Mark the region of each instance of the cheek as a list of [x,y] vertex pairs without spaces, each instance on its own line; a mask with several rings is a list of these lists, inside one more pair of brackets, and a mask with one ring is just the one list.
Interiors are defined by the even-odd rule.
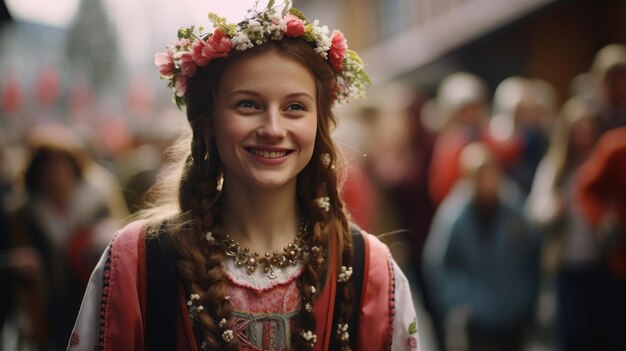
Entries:
[[236,148],[239,143],[244,139],[249,132],[243,123],[234,123],[231,121],[221,121],[216,121],[216,126],[214,135],[214,139],[218,148],[221,157],[223,152],[230,152],[229,150]]
[[314,121],[309,122],[304,126],[300,129],[299,137],[301,146],[311,157],[314,149],[317,132],[317,120],[312,120]]

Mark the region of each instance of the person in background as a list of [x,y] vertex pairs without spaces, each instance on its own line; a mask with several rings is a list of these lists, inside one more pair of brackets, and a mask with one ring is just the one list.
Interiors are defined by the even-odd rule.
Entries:
[[595,79],[599,93],[599,101],[602,110],[600,116],[603,132],[626,124],[626,46],[619,44],[608,44],[597,52],[591,68],[591,72]]
[[47,335],[47,346],[56,349],[63,349],[70,335],[73,323],[73,316],[77,313],[82,295],[86,286],[89,272],[97,261],[100,248],[94,246],[93,231],[97,223],[109,217],[109,212],[104,195],[85,181],[83,176],[84,154],[80,153],[82,142],[76,135],[65,129],[59,128],[53,133],[40,133],[33,131],[28,141],[30,148],[30,157],[23,175],[23,179],[26,195],[24,203],[12,212],[9,219],[9,241],[13,249],[34,249],[39,255],[43,268],[42,282],[37,289],[25,289],[16,294],[22,301],[17,304],[27,310],[40,306],[39,310],[29,315],[33,323],[42,335]]
[[[14,248],[9,234],[10,226],[10,214],[13,203],[17,201],[15,185],[7,168],[8,161],[5,155],[7,148],[6,138],[0,141],[0,287],[0,332],[0,346],[11,347],[18,349],[28,348],[45,349],[48,345],[44,326],[36,320],[46,316],[40,314],[42,300],[37,298],[42,292],[43,275],[40,255],[32,248]],[[4,330],[5,326],[15,331],[13,339],[6,337]],[[33,323],[23,323],[23,320],[34,321]],[[25,301],[24,297],[35,297]],[[25,302],[29,302],[26,306]]]
[[[478,77],[472,74],[464,72],[457,72],[444,79],[439,86],[433,110],[440,122],[440,131],[434,143],[432,159],[429,168],[429,190],[430,196],[435,206],[439,205],[450,191],[460,177],[460,171],[458,167],[458,159],[462,149],[470,143],[479,140],[488,117],[486,84]],[[436,118],[430,117],[431,121]]]
[[451,222],[449,240],[443,250],[439,282],[439,292],[445,317],[449,347],[457,347],[462,335],[466,335],[467,346],[470,351],[513,351],[522,349],[524,338],[532,319],[539,282],[539,238],[516,203],[501,195],[503,180],[503,170],[487,147],[481,143],[471,143],[460,154],[460,167],[469,184],[470,199],[462,207],[458,217],[448,218]]
[[575,186],[575,199],[586,219],[599,234],[598,240],[604,243],[602,250],[610,270],[609,293],[607,299],[610,311],[603,316],[609,323],[608,330],[610,342],[606,350],[615,351],[626,349],[626,288],[626,181],[626,125],[603,133],[592,153],[581,167]]
[[500,161],[509,177],[516,182],[519,190],[519,199],[522,203],[530,191],[536,169],[548,146],[548,137],[555,114],[555,95],[554,88],[548,83],[541,80],[524,78],[515,76],[503,80],[498,86],[494,94],[493,116],[483,138]]
[[606,300],[608,271],[600,253],[601,243],[593,228],[581,213],[581,209],[574,195],[574,186],[580,165],[589,157],[600,134],[600,126],[595,116],[593,107],[590,101],[581,97],[574,97],[567,101],[562,108],[553,131],[550,146],[536,173],[532,189],[526,203],[526,207],[530,217],[541,229],[544,239],[542,262],[547,286],[551,286],[552,279],[557,275],[556,298],[558,331],[560,346],[563,351],[600,349],[605,350],[608,346],[607,322],[605,317],[607,310]]

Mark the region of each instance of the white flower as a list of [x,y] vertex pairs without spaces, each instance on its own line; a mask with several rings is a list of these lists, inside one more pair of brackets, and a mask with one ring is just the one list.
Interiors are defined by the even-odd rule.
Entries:
[[262,31],[262,25],[258,20],[254,19],[250,19],[248,22],[248,29],[252,31]]
[[306,341],[310,343],[311,347],[312,346],[317,342],[317,336],[311,331],[301,331],[300,334]]
[[339,275],[338,281],[341,282],[347,282],[350,278],[353,273],[353,271],[352,267],[350,267],[342,266]]
[[238,29],[235,35],[231,40],[231,41],[233,45],[236,50],[243,51],[254,46],[253,44],[247,35],[239,29]]
[[330,201],[329,197],[321,197],[316,200],[320,208],[324,209],[327,212],[329,212],[330,206]]
[[219,327],[222,328],[226,325],[227,322],[226,319],[222,319],[219,323]]
[[223,340],[227,343],[230,343],[234,338],[234,334],[232,330],[227,330],[223,332],[222,335]]
[[210,231],[206,233],[205,238],[208,242],[212,243],[216,242],[215,238],[213,236],[212,231],[211,233]]
[[310,303],[306,303],[305,305],[305,309],[307,312],[311,312],[312,311],[312,307]]
[[345,324],[338,324],[337,329],[337,334],[342,341],[349,341],[348,325],[347,323]]

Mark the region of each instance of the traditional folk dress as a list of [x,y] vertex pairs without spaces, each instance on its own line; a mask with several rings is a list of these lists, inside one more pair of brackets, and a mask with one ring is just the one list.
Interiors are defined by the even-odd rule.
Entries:
[[[146,350],[146,295],[147,291],[146,264],[146,242],[143,222],[133,222],[116,234],[102,256],[92,275],[67,350]],[[354,350],[419,350],[416,316],[408,281],[391,256],[387,247],[372,235],[362,232],[364,240],[364,266],[358,326],[349,326]],[[228,259],[223,264],[230,285],[228,294],[234,307],[233,317],[233,332],[244,351],[261,350],[293,350],[292,338],[301,337],[294,332],[295,319],[301,302],[297,281],[303,271],[303,263],[281,269],[275,269],[276,277],[271,278],[259,269],[249,276],[244,268],[236,267],[232,260]],[[328,350],[334,337],[333,309],[337,287],[336,246],[332,243],[328,257],[330,270],[326,275],[326,281],[314,302],[312,310],[316,317],[316,336],[315,350]],[[176,311],[176,342],[178,350],[198,350],[193,332],[183,283],[178,283],[179,302]]]

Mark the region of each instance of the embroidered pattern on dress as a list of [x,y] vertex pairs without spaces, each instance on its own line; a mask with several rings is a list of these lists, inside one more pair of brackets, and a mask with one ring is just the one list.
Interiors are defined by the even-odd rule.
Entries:
[[387,350],[391,350],[392,344],[393,335],[394,327],[394,322],[396,310],[395,307],[395,277],[393,264],[393,260],[388,252],[388,257],[387,261],[389,266],[390,281],[389,292],[389,300],[390,322],[389,326],[388,335],[389,339],[387,345]]
[[295,311],[286,314],[270,313],[251,313],[235,311],[232,314],[234,319],[233,330],[240,343],[247,348],[255,350],[286,350],[291,348],[291,340],[295,324],[295,319],[299,311]]
[[80,343],[80,335],[75,332],[73,332],[70,338],[69,346],[72,348],[77,347]]
[[276,277],[273,279],[269,278],[262,270],[257,270],[251,274],[248,274],[245,270],[240,267],[236,266],[233,260],[225,260],[222,264],[227,278],[234,284],[243,287],[251,289],[257,292],[263,292],[271,289],[277,286],[289,284],[300,277],[304,270],[304,265],[300,262],[294,266],[287,266],[283,268],[275,268],[274,270]]
[[99,339],[97,347],[98,350],[105,350],[106,339],[105,337],[108,326],[108,312],[110,300],[110,288],[111,266],[111,256],[114,242],[117,236],[116,234],[112,240],[109,248],[107,252],[107,256],[103,273],[103,282],[101,302],[100,308],[99,331]]
[[412,323],[409,325],[408,330],[409,336],[407,339],[407,344],[408,350],[412,351],[416,351],[418,350],[417,329],[417,321],[415,318]]
[[231,283],[229,292],[234,308],[231,327],[241,346],[241,351],[253,351],[268,350],[285,351],[293,349],[292,342],[293,338],[297,337],[295,328],[296,320],[302,302],[296,279],[287,284],[278,286],[262,293],[247,287],[243,287]]

